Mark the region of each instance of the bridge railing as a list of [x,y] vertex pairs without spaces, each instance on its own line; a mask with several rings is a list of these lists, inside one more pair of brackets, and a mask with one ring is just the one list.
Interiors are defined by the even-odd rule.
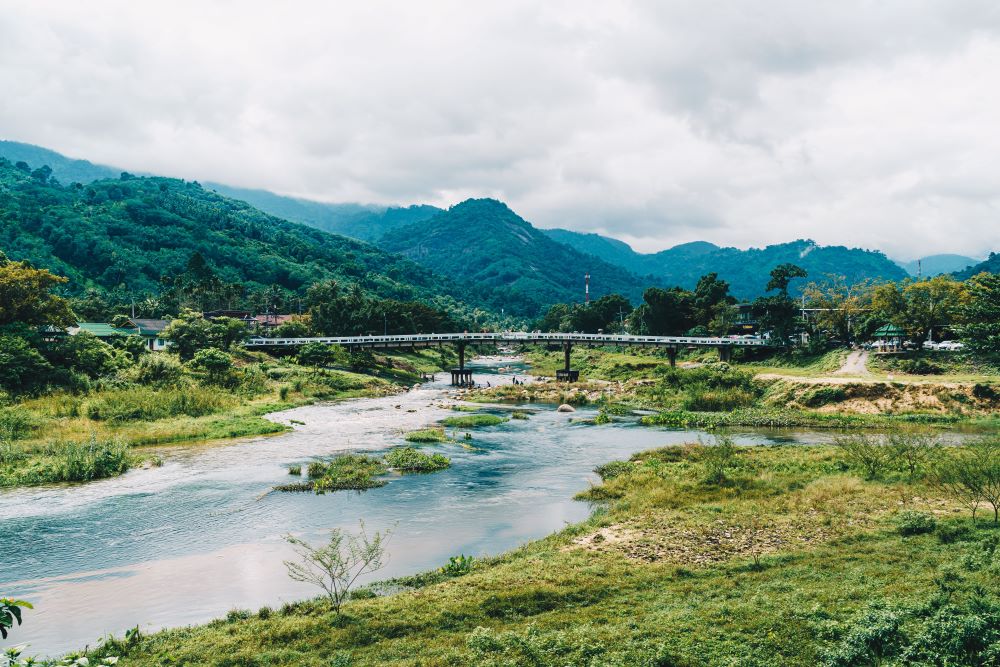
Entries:
[[498,333],[467,333],[332,337],[274,338],[252,338],[245,342],[248,347],[273,347],[296,346],[311,343],[336,344],[349,347],[356,346],[378,346],[407,345],[440,342],[519,342],[582,343],[616,345],[661,345],[719,347],[737,346],[742,347],[769,346],[769,341],[759,338],[694,337],[688,336],[648,336],[620,334],[548,333],[534,332],[502,332]]

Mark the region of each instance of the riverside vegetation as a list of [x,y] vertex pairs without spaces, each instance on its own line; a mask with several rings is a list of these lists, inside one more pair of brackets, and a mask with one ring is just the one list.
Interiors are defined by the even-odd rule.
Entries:
[[[1000,574],[1000,523],[973,517],[967,499],[952,485],[962,477],[952,465],[967,458],[978,461],[978,481],[1000,480],[1000,447],[995,439],[964,447],[941,447],[929,440],[879,439],[820,446],[737,447],[723,436],[714,441],[648,451],[597,468],[603,481],[578,496],[598,508],[589,520],[504,555],[390,582],[386,597],[360,589],[332,609],[328,598],[286,605],[279,611],[237,612],[205,626],[170,630],[140,638],[124,650],[117,640],[112,646],[124,665],[184,664],[189,665],[552,665],[822,665],[844,667],[878,664],[990,665],[1000,653],[1000,603],[993,585]],[[908,448],[926,453],[911,459],[897,454]],[[96,660],[107,652],[100,647],[89,654]],[[881,461],[873,469],[866,461],[869,455]],[[990,501],[979,494],[977,508]]]
[[345,352],[329,366],[319,367],[234,348],[228,352],[213,350],[213,368],[206,368],[205,354],[185,363],[165,353],[127,355],[83,333],[73,338],[85,341],[92,351],[106,355],[109,360],[98,379],[83,390],[57,392],[35,396],[5,397],[0,407],[0,487],[89,480],[121,474],[137,464],[159,464],[157,455],[143,452],[144,447],[168,443],[264,435],[284,432],[290,427],[265,419],[264,414],[315,401],[388,394],[420,379],[421,373],[437,369],[442,362],[438,353],[424,352],[368,358],[363,367],[351,371],[352,361]]

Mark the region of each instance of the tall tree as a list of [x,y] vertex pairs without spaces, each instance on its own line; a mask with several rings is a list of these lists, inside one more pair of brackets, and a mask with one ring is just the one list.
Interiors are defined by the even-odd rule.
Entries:
[[969,296],[957,310],[961,323],[956,329],[967,348],[971,351],[997,359],[1000,358],[1000,274],[982,273],[968,280],[966,284]]
[[35,326],[51,325],[58,327],[71,326],[76,322],[67,300],[55,295],[51,291],[55,286],[65,283],[67,279],[53,274],[47,270],[34,268],[26,262],[11,261],[0,251],[0,326],[18,323]]

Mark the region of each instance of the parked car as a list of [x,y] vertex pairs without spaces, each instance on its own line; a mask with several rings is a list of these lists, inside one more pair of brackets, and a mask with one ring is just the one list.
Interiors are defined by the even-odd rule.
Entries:
[[964,346],[961,342],[955,341],[943,341],[937,345],[937,349],[945,351],[958,351],[963,350]]

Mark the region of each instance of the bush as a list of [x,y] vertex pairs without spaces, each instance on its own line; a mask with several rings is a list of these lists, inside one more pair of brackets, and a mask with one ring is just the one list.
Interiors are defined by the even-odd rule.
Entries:
[[213,382],[218,383],[226,379],[229,372],[232,368],[233,362],[232,356],[222,350],[215,348],[207,348],[196,351],[191,362],[192,367],[205,372],[209,380]]
[[841,449],[850,467],[860,468],[868,479],[877,479],[888,469],[890,462],[890,451],[883,438],[867,435],[856,435],[839,438],[836,443]]
[[142,356],[129,373],[129,378],[137,384],[148,386],[153,385],[169,385],[177,383],[183,372],[183,368],[179,361],[171,355],[160,353]]
[[838,403],[847,399],[847,395],[844,389],[840,387],[818,387],[805,392],[799,401],[802,405],[813,408],[821,407],[833,403]]
[[121,475],[129,469],[133,461],[129,447],[123,442],[115,440],[107,441],[99,441],[95,438],[86,443],[78,443],[68,444],[61,448],[59,459],[52,478],[47,481],[87,481]]
[[37,420],[26,410],[20,407],[4,407],[0,409],[0,440],[17,440],[25,437],[31,433],[38,425]]
[[731,436],[715,436],[714,444],[702,448],[702,462],[705,468],[705,482],[709,484],[721,484],[727,481],[727,471],[736,466],[736,448]]
[[232,397],[217,390],[197,387],[157,390],[140,387],[127,390],[118,390],[106,392],[87,405],[87,414],[91,419],[113,423],[122,423],[134,421],[150,421],[182,415],[190,417],[198,417],[214,413],[229,405]]
[[302,474],[302,469],[300,465],[293,465],[288,467],[288,472],[290,475],[299,476]]
[[476,559],[472,556],[467,557],[463,554],[449,558],[449,562],[438,570],[442,574],[449,576],[460,576],[471,572],[475,565]]
[[925,513],[914,511],[904,511],[898,515],[896,521],[898,532],[903,536],[910,536],[930,533],[935,530],[937,523],[935,518],[931,515]]
[[703,386],[696,386],[688,389],[688,393],[682,403],[683,409],[698,412],[728,412],[739,408],[750,407],[756,402],[758,396],[755,392],[740,388],[726,389],[713,389]]
[[450,459],[440,454],[426,454],[412,447],[395,448],[385,455],[385,462],[391,467],[401,471],[412,472],[431,472],[444,469],[450,466]]

